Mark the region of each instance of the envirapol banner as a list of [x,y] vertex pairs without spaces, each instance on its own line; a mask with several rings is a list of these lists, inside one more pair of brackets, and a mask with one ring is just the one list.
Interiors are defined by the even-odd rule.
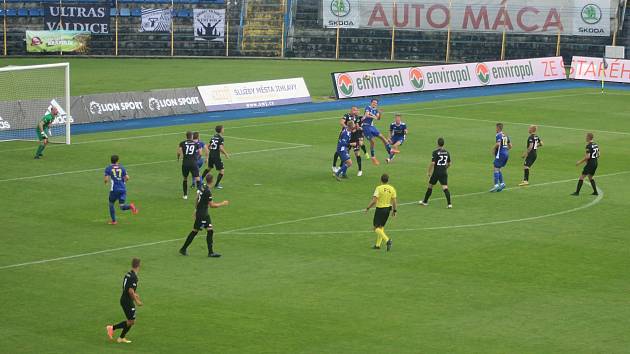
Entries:
[[303,78],[286,79],[229,84],[202,86],[198,87],[199,92],[208,111],[215,111],[239,109],[268,107],[300,103],[311,102],[310,94]]
[[575,79],[584,80],[601,81],[603,79],[608,82],[630,83],[630,60],[616,59],[605,59],[605,64],[603,58],[573,56],[571,64],[570,78]]
[[353,27],[383,29],[390,29],[394,27],[398,30],[445,31],[449,29],[456,32],[500,32],[554,35],[607,36],[611,35],[611,0],[439,0],[366,0],[356,1],[356,7],[351,0],[323,0],[324,27],[335,27],[338,20],[343,27]]
[[60,1],[56,4],[51,4],[44,7],[44,30],[62,30],[85,31],[95,34],[105,34],[109,33],[110,19],[110,2],[87,4],[67,4],[59,5]]
[[90,38],[90,32],[80,31],[32,31],[26,30],[26,46],[27,52],[41,53],[52,52],[77,52],[82,53],[87,51]]
[[349,98],[404,93],[496,85],[566,79],[566,75],[562,57],[540,58],[460,64],[415,67],[332,73],[332,78],[337,98]]

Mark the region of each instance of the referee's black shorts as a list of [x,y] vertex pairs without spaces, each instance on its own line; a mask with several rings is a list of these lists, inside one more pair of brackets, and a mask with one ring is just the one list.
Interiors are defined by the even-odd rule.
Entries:
[[391,207],[379,208],[377,207],[375,210],[373,222],[373,226],[376,228],[384,227],[385,226],[390,214],[392,207],[390,206]]

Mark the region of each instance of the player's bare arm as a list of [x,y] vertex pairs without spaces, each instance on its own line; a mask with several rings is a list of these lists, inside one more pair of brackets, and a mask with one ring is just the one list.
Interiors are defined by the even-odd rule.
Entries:
[[500,142],[496,142],[492,149],[491,150],[493,154],[496,154],[498,150],[496,149],[499,149],[501,144]]
[[397,214],[397,199],[394,197],[391,198],[392,208],[392,217],[395,217]]
[[220,152],[224,155],[226,159],[229,159],[229,155],[224,148],[222,144],[219,149],[220,149]]
[[179,158],[183,156],[183,151],[181,147],[178,147],[177,152],[177,161],[178,161],[181,159]]
[[132,299],[133,299],[137,306],[143,306],[143,302],[141,301],[139,296],[135,291],[133,288],[129,288],[128,291],[129,294]]
[[216,203],[212,201],[207,205],[212,208],[219,208],[224,206],[228,206],[229,205],[229,201],[226,200],[219,203]]
[[523,153],[522,158],[526,158],[528,155],[533,149],[533,144],[531,143],[529,143],[527,148],[526,152]]
[[342,129],[346,127],[345,119],[343,117],[339,119],[341,120],[339,121],[342,128]]
[[427,171],[427,175],[429,178],[432,174],[435,166],[435,162],[431,161],[428,166]]
[[584,158],[576,162],[576,166],[578,166],[582,164],[583,163],[587,162],[590,158],[590,154],[588,152],[586,153]]
[[105,176],[104,179],[104,184],[108,184],[110,181],[110,180],[109,176]]
[[374,207],[376,204],[378,200],[378,198],[374,196],[373,196],[368,206],[366,207],[365,212],[368,212],[370,208]]

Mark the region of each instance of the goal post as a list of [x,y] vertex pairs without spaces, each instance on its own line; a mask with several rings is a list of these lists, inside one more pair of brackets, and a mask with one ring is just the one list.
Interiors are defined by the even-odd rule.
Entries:
[[70,79],[70,63],[49,64],[24,66],[12,66],[0,67],[0,142],[20,140],[37,140],[36,128],[42,117],[54,107],[58,108],[59,114],[50,126],[49,142],[71,144],[71,124],[73,120],[71,114]]

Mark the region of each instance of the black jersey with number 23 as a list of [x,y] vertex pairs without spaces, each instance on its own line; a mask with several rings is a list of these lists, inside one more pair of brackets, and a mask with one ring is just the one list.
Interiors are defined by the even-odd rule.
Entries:
[[447,174],[447,169],[449,165],[452,161],[449,152],[441,148],[437,148],[439,149],[434,150],[432,154],[432,160],[435,165],[434,174]]

